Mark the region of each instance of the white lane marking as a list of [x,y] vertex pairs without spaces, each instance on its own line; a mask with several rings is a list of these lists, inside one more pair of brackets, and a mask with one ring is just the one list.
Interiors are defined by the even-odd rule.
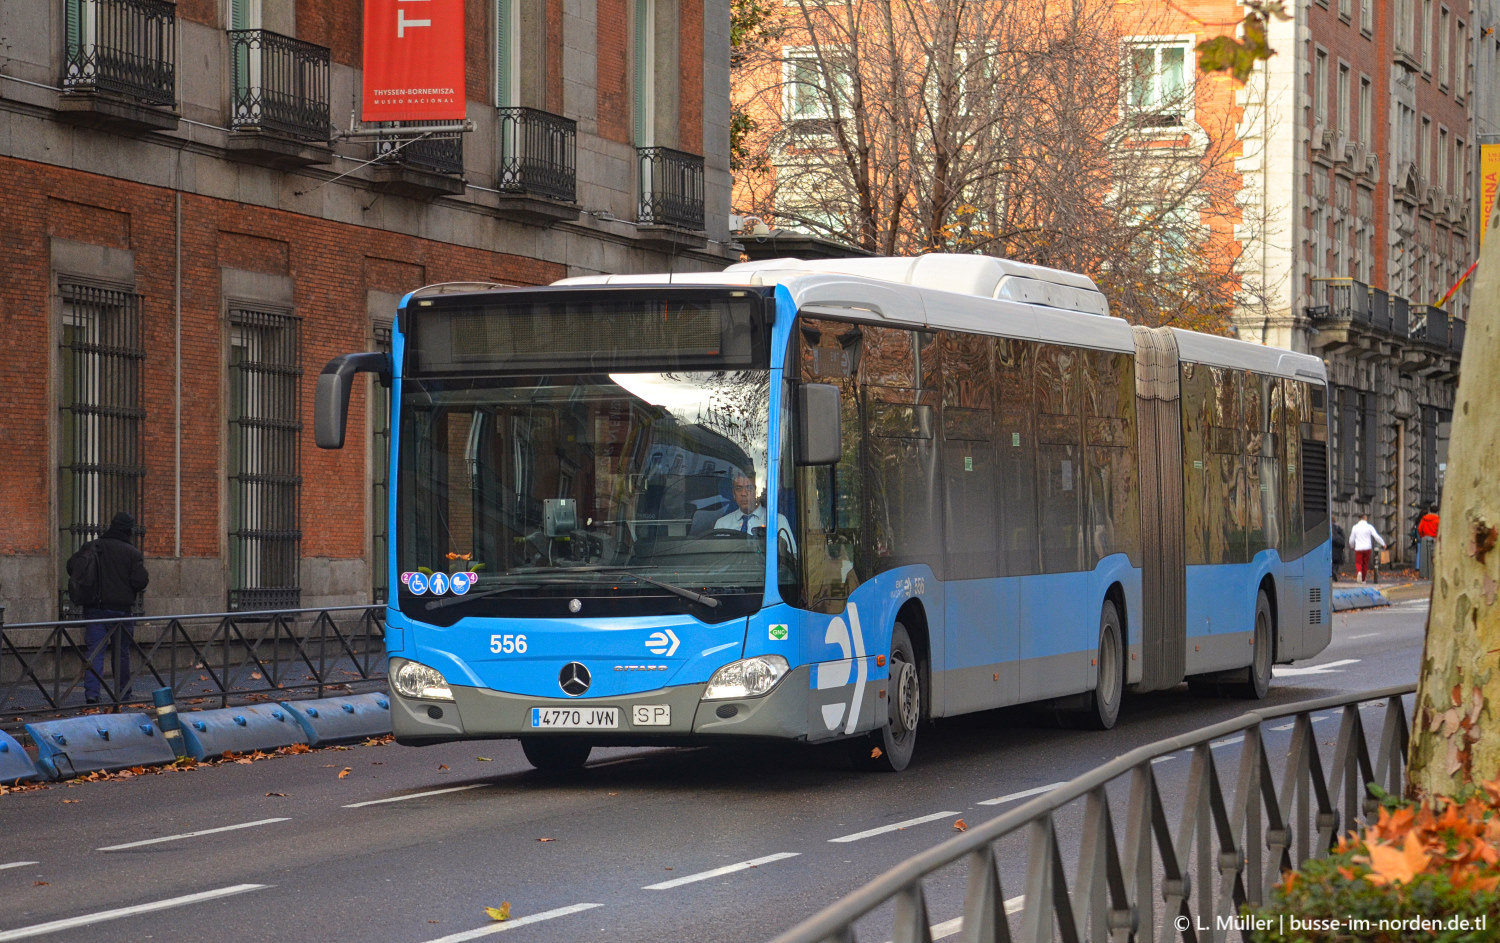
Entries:
[[73,917],[0,932],[0,941],[17,940],[120,918],[193,904],[266,888],[270,885],[254,884],[240,884],[227,887],[154,902]]
[[398,796],[343,805],[343,808],[359,808],[373,805],[397,802],[478,788],[489,785],[485,783],[452,787]]
[[460,943],[517,928],[523,926],[577,913],[603,906],[598,903],[581,903],[509,920],[427,941],[425,943]]
[[663,890],[720,876],[759,866],[760,865],[797,856],[801,853],[779,853],[730,865],[708,871],[698,873],[643,887],[646,890]]
[[1243,734],[1211,742],[1209,748],[1215,749],[1243,742],[1245,738]]
[[1000,797],[979,802],[978,805],[997,805],[1046,793],[1063,784],[1059,782],[1010,794]]
[[122,850],[154,844],[248,828],[288,821],[288,817],[278,817],[214,828],[194,831],[180,834],[97,848],[96,851],[105,852]]
[[954,811],[942,811],[911,819],[827,840],[831,843],[848,843],[917,825],[960,814]]
[[17,861],[9,863],[0,864],[0,870],[22,867],[39,864],[37,861]]
[[[953,935],[962,929],[962,918],[960,917],[929,926],[930,938],[934,941]],[[1022,909],[1024,902],[1024,895],[1006,899],[1004,903],[1005,913],[1009,915],[1017,912]]]
[[1347,636],[1346,640],[1354,640],[1377,636],[1381,633],[1362,633],[1362,634]]
[[1176,754],[1171,754],[1155,758],[1151,760],[1152,765],[1163,763],[1172,760],[1176,758]]
[[1279,666],[1274,667],[1274,676],[1279,677],[1310,675],[1330,673],[1344,666],[1359,663],[1360,659],[1340,659],[1320,665],[1294,668]]

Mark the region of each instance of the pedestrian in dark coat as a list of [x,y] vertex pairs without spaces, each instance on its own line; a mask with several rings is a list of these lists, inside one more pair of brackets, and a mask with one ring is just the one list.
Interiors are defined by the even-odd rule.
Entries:
[[1344,564],[1345,557],[1344,552],[1347,543],[1344,531],[1335,520],[1332,524],[1331,546],[1332,552],[1332,565],[1335,576]]
[[85,635],[90,667],[84,678],[85,701],[90,704],[99,703],[106,648],[112,653],[115,702],[124,701],[131,697],[129,646],[133,642],[135,625],[130,619],[137,596],[149,583],[142,551],[131,543],[135,521],[129,513],[122,511],[114,515],[110,526],[99,541],[99,600],[97,605],[85,606],[83,612],[84,620],[121,620],[113,622],[88,622]]

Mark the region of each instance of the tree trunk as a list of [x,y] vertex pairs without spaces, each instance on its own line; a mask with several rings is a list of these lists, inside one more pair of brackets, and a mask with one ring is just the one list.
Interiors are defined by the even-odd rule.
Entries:
[[1487,782],[1500,776],[1500,652],[1500,609],[1496,605],[1500,576],[1500,478],[1493,465],[1500,452],[1500,246],[1500,235],[1492,225],[1477,271],[1452,424],[1433,575],[1433,588],[1410,746],[1407,793],[1411,796],[1452,795],[1462,784]]

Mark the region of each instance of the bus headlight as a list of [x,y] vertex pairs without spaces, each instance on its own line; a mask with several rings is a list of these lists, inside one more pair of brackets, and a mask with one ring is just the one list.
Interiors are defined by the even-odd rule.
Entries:
[[762,655],[734,662],[720,668],[710,678],[703,696],[703,700],[733,698],[755,697],[768,693],[790,669],[787,660],[779,655]]
[[431,667],[416,662],[406,661],[401,663],[391,676],[391,683],[401,695],[411,699],[440,700],[453,701],[452,693],[443,675]]

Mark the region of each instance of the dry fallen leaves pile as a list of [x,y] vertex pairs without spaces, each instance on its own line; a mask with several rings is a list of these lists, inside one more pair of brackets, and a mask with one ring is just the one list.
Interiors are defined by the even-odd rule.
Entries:
[[[1500,780],[1484,784],[1480,792],[1463,801],[1445,800],[1391,810],[1381,807],[1377,822],[1357,838],[1347,836],[1339,845],[1339,851],[1364,848],[1350,860],[1369,867],[1363,878],[1377,885],[1408,883],[1423,873],[1444,875],[1455,888],[1489,892],[1500,886]],[[1339,872],[1347,881],[1356,879],[1353,868],[1340,867]]]

